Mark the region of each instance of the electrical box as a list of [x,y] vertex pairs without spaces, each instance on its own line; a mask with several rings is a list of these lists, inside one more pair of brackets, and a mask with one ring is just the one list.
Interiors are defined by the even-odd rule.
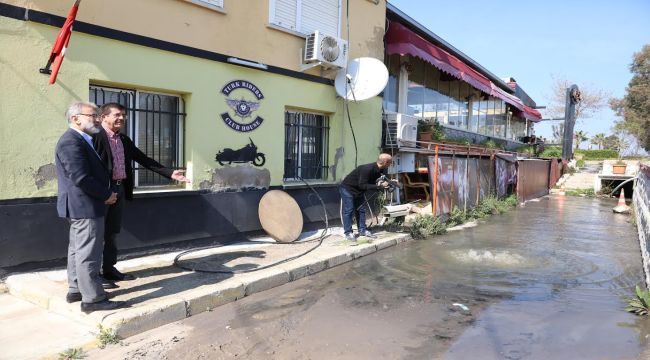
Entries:
[[400,152],[393,156],[393,161],[391,165],[387,171],[390,174],[404,173],[408,173],[415,172],[415,153],[404,152]]

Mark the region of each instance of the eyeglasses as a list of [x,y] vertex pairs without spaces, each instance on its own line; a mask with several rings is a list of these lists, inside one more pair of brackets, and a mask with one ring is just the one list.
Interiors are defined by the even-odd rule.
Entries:
[[90,117],[94,119],[98,118],[99,115],[95,114],[86,114],[80,113],[82,114],[76,114],[78,115],[82,115]]

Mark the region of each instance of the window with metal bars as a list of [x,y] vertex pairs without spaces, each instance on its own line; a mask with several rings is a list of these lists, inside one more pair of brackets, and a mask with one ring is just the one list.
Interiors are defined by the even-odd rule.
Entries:
[[328,165],[329,119],[327,115],[302,112],[287,111],[285,114],[285,155],[284,180],[299,180],[300,178],[314,180],[326,180],[328,175]]
[[[157,93],[126,89],[95,86],[90,85],[90,100],[99,106],[113,102],[123,105],[127,110],[126,126],[122,131],[133,140],[136,146],[149,157],[157,161],[168,168],[177,169],[183,164],[183,123],[185,117],[183,99],[177,95]],[[135,172],[135,187],[166,186],[175,185],[175,182],[134,163],[133,168]]]

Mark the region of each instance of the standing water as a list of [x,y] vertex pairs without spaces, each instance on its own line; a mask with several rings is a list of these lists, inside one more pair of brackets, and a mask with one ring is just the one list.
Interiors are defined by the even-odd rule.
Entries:
[[[256,294],[158,330],[140,342],[119,349],[125,358],[184,358],[315,359],[626,359],[645,358],[650,321],[625,312],[623,296],[630,296],[635,285],[642,281],[641,257],[635,229],[627,216],[611,213],[615,201],[570,197],[548,197],[502,215],[489,217],[478,226],[400,245],[280,287]],[[114,353],[100,352],[96,358],[117,358]],[[166,335],[170,341],[161,341]]]

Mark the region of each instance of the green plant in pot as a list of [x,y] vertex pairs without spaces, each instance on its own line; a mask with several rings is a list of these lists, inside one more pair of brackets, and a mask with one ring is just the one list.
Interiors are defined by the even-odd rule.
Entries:
[[426,141],[430,142],[433,141],[433,124],[427,121],[422,120],[418,120],[418,141]]
[[418,120],[418,141],[439,141],[445,139],[443,128],[437,120],[436,121]]
[[627,164],[621,159],[618,159],[612,166],[612,170],[613,174],[625,174]]

